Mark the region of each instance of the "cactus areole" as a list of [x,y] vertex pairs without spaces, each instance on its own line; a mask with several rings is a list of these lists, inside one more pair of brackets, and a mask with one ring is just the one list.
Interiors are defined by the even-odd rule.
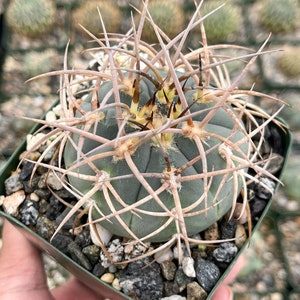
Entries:
[[[167,241],[176,234],[190,236],[199,233],[218,220],[232,208],[242,187],[239,173],[244,172],[247,167],[231,160],[233,155],[244,160],[247,156],[249,144],[237,115],[231,107],[220,107],[216,105],[217,99],[209,99],[202,88],[196,85],[192,77],[181,81],[185,74],[176,72],[181,91],[177,88],[173,77],[158,69],[158,74],[163,79],[159,87],[155,83],[155,75],[151,73],[140,75],[130,82],[123,79],[131,72],[123,72],[122,84],[115,93],[113,81],[103,81],[98,88],[97,109],[91,110],[96,95],[88,95],[81,104],[84,114],[93,124],[89,130],[95,138],[73,133],[64,150],[64,158],[66,167],[73,172],[68,174],[69,182],[78,193],[89,198],[94,205],[92,217],[114,235],[145,241],[156,242]],[[83,129],[86,123],[77,129]]]

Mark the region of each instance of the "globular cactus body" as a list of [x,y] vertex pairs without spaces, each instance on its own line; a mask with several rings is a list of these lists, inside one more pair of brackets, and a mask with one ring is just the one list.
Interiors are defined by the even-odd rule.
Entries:
[[14,0],[10,2],[7,11],[7,22],[10,27],[17,33],[31,37],[38,37],[48,32],[52,27],[55,21],[56,9],[55,4],[50,0]]
[[[176,223],[181,216],[178,212],[179,206],[182,213],[182,220],[189,236],[200,232],[221,218],[231,207],[235,191],[234,182],[231,171],[226,172],[217,176],[205,177],[208,172],[227,170],[227,163],[220,153],[220,146],[223,142],[222,139],[235,143],[245,137],[240,130],[232,135],[233,129],[236,125],[231,115],[222,108],[218,109],[204,129],[196,128],[211,110],[215,103],[199,103],[193,99],[194,92],[188,91],[184,94],[190,106],[190,113],[196,115],[192,118],[194,129],[183,122],[177,125],[178,133],[166,133],[156,134],[152,139],[148,139],[136,147],[140,140],[132,134],[139,131],[143,128],[149,131],[158,129],[165,122],[172,103],[176,103],[177,114],[181,114],[178,96],[173,99],[168,99],[170,103],[162,103],[156,95],[160,93],[149,80],[144,79],[140,83],[138,110],[133,110],[132,95],[121,92],[121,103],[125,104],[130,110],[130,118],[124,128],[127,134],[125,141],[115,145],[104,146],[95,141],[85,139],[81,150],[85,157],[104,157],[93,161],[93,168],[87,163],[77,169],[80,174],[95,175],[95,165],[100,178],[110,181],[116,194],[110,193],[108,197],[99,182],[99,189],[93,196],[99,210],[94,210],[94,218],[99,219],[101,215],[110,216],[109,220],[104,221],[100,224],[118,236],[132,237],[116,217],[111,215],[131,205],[133,209],[119,214],[120,219],[125,223],[135,236],[141,239],[149,236],[148,240],[155,242],[168,241],[178,230]],[[119,133],[117,114],[114,106],[100,111],[102,116],[97,127],[96,134],[110,140],[116,140]],[[141,183],[134,173],[124,156],[123,151],[129,151],[134,164],[153,191],[157,192],[158,201],[150,195],[145,184]],[[96,183],[74,177],[68,176],[72,186],[86,194],[92,189]],[[72,144],[68,144],[64,156],[67,167],[76,165],[78,152]],[[100,103],[104,100],[108,92],[112,87],[112,82],[106,82],[100,88],[98,99]],[[193,135],[197,135],[207,157],[200,157],[199,148],[193,139]],[[149,100],[154,99],[151,110],[141,116],[141,111],[150,105]],[[204,178],[196,178],[181,182],[181,178],[187,178],[204,174]],[[247,150],[247,143],[243,143],[239,150],[245,154]],[[90,107],[91,96],[83,105],[87,111]],[[72,136],[75,145],[80,143],[80,136]],[[107,100],[107,105],[115,103],[114,95]],[[180,170],[194,160],[190,166],[182,171]],[[115,152],[120,154],[105,156],[111,152]],[[143,204],[135,206],[141,200]],[[125,203],[120,203],[119,196]],[[190,84],[185,83],[185,89]],[[178,192],[178,198],[173,194]],[[139,126],[133,122],[140,122]],[[203,197],[206,192],[208,197]],[[151,234],[158,230],[157,234]]]
[[268,30],[274,33],[284,33],[294,29],[296,25],[297,17],[298,5],[297,1],[291,0],[284,1],[278,0],[263,0],[262,3],[262,7],[260,11],[260,20],[263,26]]
[[[149,12],[152,17],[154,21],[161,30],[171,38],[175,37],[182,29],[184,24],[184,12],[182,7],[176,1],[172,0],[154,0],[149,3],[148,8]],[[144,26],[143,35],[143,39],[148,42],[153,42],[151,43],[157,42],[157,37],[150,23],[151,22],[146,22]]]

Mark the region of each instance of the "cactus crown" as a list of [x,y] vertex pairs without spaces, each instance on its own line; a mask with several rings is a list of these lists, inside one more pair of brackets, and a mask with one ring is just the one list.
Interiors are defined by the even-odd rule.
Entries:
[[[247,179],[258,181],[256,175],[248,175],[247,169],[251,168],[259,174],[267,174],[259,162],[258,151],[262,141],[256,145],[250,140],[254,135],[263,134],[264,126],[275,117],[270,116],[248,103],[247,98],[253,96],[271,97],[250,90],[246,91],[236,88],[239,81],[263,49],[243,57],[249,61],[238,79],[231,83],[226,72],[225,63],[242,57],[220,61],[211,54],[218,48],[207,45],[203,23],[199,5],[185,30],[171,40],[154,22],[148,12],[146,3],[142,12],[139,25],[126,34],[107,34],[103,23],[104,38],[97,38],[86,30],[89,35],[99,44],[99,48],[90,50],[96,62],[92,69],[82,70],[68,70],[66,59],[64,70],[53,72],[39,76],[62,75],[63,81],[60,91],[60,117],[57,121],[37,120],[51,131],[43,139],[49,139],[49,145],[36,163],[36,167],[42,165],[59,177],[65,187],[77,197],[78,201],[57,229],[57,233],[69,217],[83,207],[83,212],[88,212],[88,221],[94,241],[105,250],[105,242],[101,233],[104,228],[112,234],[120,236],[133,243],[160,242],[161,246],[144,254],[149,255],[175,243],[184,243],[189,250],[189,243],[206,243],[192,237],[223,217],[228,211],[232,217],[238,196],[243,188],[243,212],[247,206]],[[186,54],[180,52],[189,33],[196,25],[201,27],[204,46]],[[158,50],[141,40],[143,26],[146,19],[151,23],[159,42]],[[43,163],[43,158],[53,147],[57,148],[58,166]],[[258,115],[268,120],[262,124],[257,123],[253,115]]]

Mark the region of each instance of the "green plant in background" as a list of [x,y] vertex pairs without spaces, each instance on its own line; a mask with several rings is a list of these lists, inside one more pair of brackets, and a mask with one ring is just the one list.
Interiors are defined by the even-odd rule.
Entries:
[[279,55],[276,61],[276,65],[280,72],[286,76],[290,78],[296,78],[300,76],[300,63],[299,59],[300,55],[300,47],[288,47],[281,53]]
[[44,34],[50,31],[55,21],[56,15],[56,6],[52,0],[11,0],[7,9],[6,16],[7,23],[10,28],[17,33],[34,38],[39,37]]
[[[145,254],[150,255],[177,243],[180,252],[182,242],[190,255],[189,243],[211,243],[219,241],[199,241],[192,236],[204,230],[227,214],[233,215],[237,199],[240,194],[243,207],[241,214],[247,210],[247,180],[259,182],[258,175],[262,174],[272,177],[262,166],[264,162],[258,153],[263,143],[264,127],[274,118],[248,102],[250,96],[260,96],[268,100],[275,98],[250,90],[235,89],[239,81],[261,52],[263,47],[256,53],[234,58],[248,60],[244,70],[235,82],[230,82],[225,66],[226,60],[218,60],[213,53],[218,48],[208,46],[205,41],[203,47],[185,54],[181,51],[190,31],[197,26],[203,26],[203,19],[199,17],[200,5],[185,29],[174,40],[166,36],[153,20],[146,3],[141,13],[140,23],[127,34],[106,34],[100,39],[85,30],[100,46],[90,50],[98,65],[98,70],[68,70],[65,57],[65,69],[38,76],[63,75],[60,98],[60,115],[58,120],[35,120],[50,130],[34,147],[48,140],[48,144],[40,158],[35,162],[36,166],[44,166],[59,179],[65,188],[79,199],[56,230],[56,234],[74,213],[87,213],[93,241],[105,250],[105,240],[103,230],[122,237],[133,243],[162,242],[161,246]],[[156,49],[140,39],[145,28],[145,19],[150,23],[156,35],[160,48]],[[58,166],[44,163],[43,159],[53,148],[57,149]],[[250,139],[254,136],[262,136],[255,145]],[[248,175],[248,168],[258,174]],[[257,122],[254,116],[259,116],[263,122]],[[179,256],[179,263],[182,258],[182,252]]]
[[287,32],[295,28],[296,22],[298,17],[297,12],[299,9],[299,7],[296,0],[288,0],[284,1],[278,0],[265,0],[261,2],[262,6],[260,12],[260,22],[265,28],[273,33],[282,33]]
[[121,19],[121,12],[119,7],[112,1],[105,0],[97,1],[91,0],[93,1],[82,1],[82,3],[75,11],[72,18],[73,22],[75,28],[78,28],[78,23],[84,27],[94,34],[98,34],[103,32],[103,30],[100,22],[99,11],[106,26],[106,30],[109,32],[118,32],[120,27]]
[[36,52],[38,51],[32,51],[25,54],[24,53],[23,59],[24,69],[28,77],[32,77],[45,72],[48,71],[52,63],[52,58],[55,57],[55,53],[51,50],[46,50],[48,51],[42,51]]
[[[240,27],[241,21],[240,11],[238,6],[234,4],[230,3],[226,3],[223,8],[218,10],[203,22],[204,24],[207,37],[211,43],[226,41],[230,37],[234,36],[238,31]],[[224,2],[217,0],[211,1],[205,1],[203,4],[202,14],[204,15],[218,8]]]
[[[182,7],[174,0],[153,0],[149,2],[148,9],[151,15],[153,20],[158,27],[170,38],[174,38],[183,28],[184,24],[184,12]],[[153,42],[158,42],[157,37],[150,22],[146,21],[144,26],[143,35],[143,39],[148,42],[155,43]],[[140,16],[138,14],[138,19]]]

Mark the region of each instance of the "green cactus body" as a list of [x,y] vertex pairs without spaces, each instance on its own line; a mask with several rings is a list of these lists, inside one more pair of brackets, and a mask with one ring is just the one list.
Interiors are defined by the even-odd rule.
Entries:
[[287,32],[295,28],[297,17],[298,6],[297,1],[291,0],[284,1],[278,0],[266,0],[262,2],[262,7],[260,11],[260,20],[263,26],[268,30],[274,33],[282,33]]
[[[183,28],[184,22],[184,13],[182,8],[176,1],[172,0],[155,0],[150,2],[148,6],[148,10],[151,16],[154,21],[164,33],[165,33],[171,38],[175,37]],[[153,42],[151,43],[157,42],[157,38],[152,26],[147,21],[144,26],[143,33],[143,39],[148,42]]]
[[101,1],[86,1],[81,4],[75,11],[73,17],[73,22],[76,28],[77,28],[79,24],[94,34],[98,34],[103,32],[101,24],[99,14],[99,10],[103,20],[106,25],[106,30],[109,32],[118,32],[120,26],[121,20],[121,12],[118,6],[111,1],[103,0]]
[[300,64],[299,59],[300,51],[300,47],[291,47],[286,49],[285,50],[285,51],[278,56],[276,63],[277,68],[280,70],[281,73],[290,78],[296,78],[300,76]]
[[56,14],[56,8],[52,0],[12,0],[9,5],[7,11],[7,22],[10,27],[16,32],[23,35],[31,37],[38,37],[47,32],[51,29],[54,23]]
[[[241,23],[240,11],[236,5],[228,3],[218,10],[208,18],[204,22],[207,37],[209,41],[213,43],[216,42],[226,41],[229,37],[233,36],[237,33]],[[203,12],[204,14],[208,13],[217,8],[220,7],[223,2],[221,1],[209,1],[204,3],[203,8]]]
[[[165,93],[158,91],[148,79],[144,78],[140,82],[140,90],[138,107],[134,104],[132,93],[120,91],[121,102],[128,107],[127,113],[123,112],[123,118],[129,118],[124,128],[126,135],[122,142],[117,146],[113,144],[105,145],[94,140],[85,140],[81,150],[85,157],[90,157],[93,165],[85,163],[72,171],[82,174],[94,176],[98,172],[100,180],[109,180],[114,190],[109,191],[99,184],[99,188],[92,198],[97,204],[98,210],[94,210],[94,219],[100,219],[102,215],[109,216],[109,220],[103,220],[100,224],[114,234],[125,237],[136,237],[154,242],[162,242],[168,240],[183,228],[187,228],[187,234],[192,235],[200,232],[218,220],[232,207],[235,194],[234,180],[232,172],[228,170],[228,163],[221,154],[220,148],[222,144],[232,145],[245,137],[241,130],[233,130],[237,126],[233,110],[226,111],[222,108],[217,109],[210,121],[201,130],[201,123],[215,105],[211,102],[203,103],[194,100],[195,90],[189,90],[193,85],[192,80],[188,80],[184,86],[186,99],[190,107],[190,112],[193,126],[189,126],[189,122],[183,121],[176,125],[175,132],[158,133],[144,141],[135,135],[138,132],[151,132],[160,128],[170,119],[177,120],[183,110],[176,91],[170,85],[164,87]],[[115,106],[107,107],[115,102],[114,96],[111,96],[99,115],[100,119],[96,130],[96,134],[109,140],[115,140],[119,134],[118,121]],[[80,145],[80,136],[73,134],[72,139],[74,143],[68,143],[64,152],[64,157],[67,169],[79,163],[77,151],[73,144]],[[95,182],[91,182],[75,176],[69,176],[70,184],[85,195],[95,186]],[[153,198],[145,187],[133,172],[125,156],[125,152],[130,152],[130,157],[144,179],[157,196],[159,200]],[[108,81],[102,84],[99,88],[98,98],[101,108],[101,103],[107,94],[112,88],[112,83]],[[248,149],[248,143],[244,141],[234,153],[238,156],[244,157]],[[123,209],[128,205],[133,207],[129,210],[119,214],[121,221],[125,223],[132,232],[127,231],[117,218],[111,215]],[[81,106],[86,112],[90,110],[92,97],[90,95]],[[195,135],[206,153],[206,157],[200,157],[199,148],[193,139]],[[208,177],[204,174],[219,170],[221,174]],[[159,97],[163,94],[169,96],[169,102]],[[182,210],[182,215],[174,218],[173,214]],[[203,178],[198,178],[198,174],[203,174]],[[176,202],[176,193],[180,202]],[[186,225],[181,227],[181,221]],[[178,231],[178,218],[180,227]]]

